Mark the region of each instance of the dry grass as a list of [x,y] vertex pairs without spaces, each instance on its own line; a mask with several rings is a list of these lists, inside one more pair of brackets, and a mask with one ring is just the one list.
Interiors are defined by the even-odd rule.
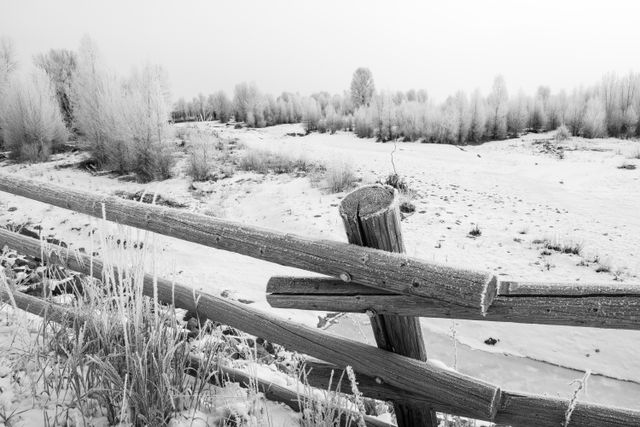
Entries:
[[[77,425],[79,419],[83,425],[103,424],[144,426],[197,425],[235,426],[240,425],[274,425],[265,400],[254,380],[243,390],[220,374],[219,366],[245,366],[249,375],[258,375],[249,368],[258,364],[257,340],[236,331],[229,335],[224,332],[230,328],[199,320],[199,329],[187,328],[174,307],[161,304],[157,299],[144,296],[142,292],[143,266],[152,261],[153,243],[149,244],[145,234],[131,235],[120,229],[114,234],[99,226],[97,247],[105,264],[103,280],[97,280],[85,277],[72,293],[65,296],[66,307],[74,313],[69,325],[63,326],[45,319],[39,325],[36,343],[23,358],[30,367],[32,394],[41,406],[44,425]],[[334,391],[321,395],[302,382],[299,399],[305,409],[300,423],[306,426],[338,426],[345,417],[362,418],[352,398]],[[118,242],[125,241],[144,241],[144,245],[131,245],[126,249]],[[10,410],[0,413],[0,417],[9,420],[14,416]],[[199,360],[196,368],[190,362],[195,357]],[[15,286],[7,283],[1,286]]]
[[281,174],[299,172],[310,172],[317,168],[317,163],[310,161],[302,156],[297,156],[268,150],[248,147],[241,156],[238,163],[239,169],[246,171],[252,171],[263,174],[273,173],[277,174]]
[[337,193],[349,190],[355,186],[359,180],[355,173],[351,164],[344,161],[335,160],[327,165],[324,172],[328,191],[331,193]]

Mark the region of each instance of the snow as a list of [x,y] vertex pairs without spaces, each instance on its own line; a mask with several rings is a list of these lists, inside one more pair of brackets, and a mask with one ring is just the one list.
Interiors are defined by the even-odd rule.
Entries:
[[[533,140],[550,136],[544,134],[466,147],[398,142],[394,157],[397,172],[408,180],[409,186],[417,192],[415,213],[402,222],[407,253],[420,258],[494,272],[502,280],[588,282],[620,280],[639,283],[640,263],[640,171],[617,169],[622,162],[640,163],[628,157],[639,151],[640,143],[632,141],[571,139],[563,159],[539,151]],[[636,357],[640,342],[640,332],[469,321],[456,321],[456,370],[495,383],[506,389],[569,397],[573,389],[571,381],[581,377],[585,370],[593,371],[584,400],[640,409],[640,359]],[[182,175],[168,181],[146,184],[127,183],[73,169],[54,169],[51,164],[37,165],[3,165],[0,170],[108,195],[119,189],[133,192],[142,188],[188,204],[191,211],[217,215],[243,223],[312,237],[346,241],[337,207],[343,194],[327,194],[320,184],[312,184],[307,178],[282,175],[265,177],[251,173],[238,172],[233,178],[207,184],[195,183],[203,192],[190,192],[188,179]],[[305,272],[157,235],[151,240],[158,256],[158,274],[209,292],[252,301],[254,306],[314,327],[321,312],[272,309],[265,301],[265,286],[271,275],[310,275]],[[213,123],[197,125],[219,131],[224,137],[235,137],[250,146],[279,150],[329,162],[343,159],[352,163],[364,182],[372,182],[392,173],[391,154],[395,145],[359,139],[348,133],[292,137],[285,134],[302,131],[298,125],[286,125],[256,130],[234,129]],[[0,221],[29,221],[75,247],[91,248],[90,230],[97,225],[95,219],[6,194],[0,194]],[[450,320],[422,319],[429,356],[453,367],[454,351]],[[372,343],[366,316],[349,315],[338,318],[329,331]],[[581,243],[582,255],[559,254],[541,255],[542,247],[532,241],[546,238],[552,241]],[[593,258],[611,265],[611,273],[596,273]],[[476,223],[483,235],[471,239],[467,233]],[[489,336],[499,340],[493,347],[484,343]]]

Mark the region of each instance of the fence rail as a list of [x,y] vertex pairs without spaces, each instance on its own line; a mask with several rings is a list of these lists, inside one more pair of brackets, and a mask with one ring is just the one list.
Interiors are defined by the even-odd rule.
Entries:
[[626,284],[585,284],[575,288],[566,283],[501,282],[495,297],[484,315],[473,309],[432,298],[416,298],[409,295],[402,295],[356,284],[348,284],[332,278],[275,276],[270,279],[267,286],[267,301],[274,307],[325,311],[373,313],[396,315],[535,324],[576,326],[636,330],[640,330],[640,285]]
[[[344,298],[351,302],[340,307],[346,311],[356,306],[350,297],[381,298],[373,307],[379,313],[384,313],[382,298],[396,311],[390,314],[449,317],[534,323],[569,324],[634,329],[638,329],[638,293],[631,287],[604,285],[584,291],[574,286],[547,286],[539,283],[501,283],[491,274],[424,262],[413,258],[343,243],[312,239],[260,229],[169,208],[162,208],[110,197],[103,197],[34,180],[0,175],[0,190],[123,224],[281,264],[342,278],[342,281],[323,279],[273,279],[269,285],[271,302],[278,295],[326,298],[327,303]],[[243,304],[198,291],[191,287],[145,275],[143,288],[145,295],[154,296],[154,282],[159,301],[186,309],[199,315],[281,344],[286,347],[328,362],[323,371],[317,364],[308,377],[319,386],[328,369],[341,369],[351,365],[360,377],[361,388],[366,395],[419,406],[433,410],[504,424],[519,425],[555,426],[563,424],[569,401],[502,390],[497,386],[438,366],[353,341],[285,320]],[[104,267],[100,260],[5,230],[0,230],[0,245],[34,257],[44,256],[43,262],[61,264],[74,271],[101,278]],[[570,424],[590,427],[640,425],[640,411],[577,403]],[[35,303],[26,296],[0,289],[2,300],[15,299],[27,310]],[[564,309],[569,315],[561,315],[560,305],[571,301],[574,306]],[[561,304],[549,306],[550,299]],[[367,310],[363,304],[357,311]],[[406,302],[408,309],[400,311]],[[594,306],[602,309],[588,311]]]
[[63,208],[126,225],[275,263],[336,277],[385,290],[392,290],[400,293],[435,298],[478,309],[482,313],[490,303],[496,291],[497,279],[491,274],[427,262],[404,255],[332,241],[315,239],[243,225],[235,222],[153,205],[144,204],[112,196],[105,197],[36,180],[0,174],[0,190]]

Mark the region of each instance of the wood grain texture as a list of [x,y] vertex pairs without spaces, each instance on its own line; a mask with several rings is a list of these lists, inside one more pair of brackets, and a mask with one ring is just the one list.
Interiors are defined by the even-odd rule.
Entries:
[[101,196],[89,192],[76,190],[41,181],[4,174],[0,174],[0,190],[92,216],[102,218],[104,209],[107,220],[169,236],[287,266],[294,267],[335,277],[346,275],[351,281],[382,289],[408,294],[436,298],[476,308],[483,312],[496,290],[496,278],[492,274],[423,261],[403,255],[333,241],[314,239],[240,224],[232,221],[219,219],[171,208],[139,203],[112,196]]
[[[640,285],[623,285],[614,292],[612,286],[595,284],[586,291],[545,291],[545,294],[532,292],[546,289],[547,283],[531,283],[523,295],[503,295],[500,291],[494,299],[485,316],[467,307],[447,303],[436,299],[420,298],[384,292],[365,286],[339,282],[334,279],[294,277],[273,277],[269,282],[267,300],[273,307],[325,311],[348,312],[365,312],[370,311],[380,314],[388,314],[427,317],[553,325],[559,325],[619,329],[640,330],[640,296],[630,292],[626,288]],[[592,291],[596,288],[607,291],[599,295]],[[563,284],[568,290],[570,284]],[[518,285],[522,282],[509,282]]]
[[[481,419],[485,421],[491,421],[501,425],[506,425],[528,427],[556,427],[564,425],[565,413],[570,403],[568,399],[561,399],[503,390],[499,407],[494,419]],[[640,425],[640,411],[605,406],[601,405],[578,402],[570,420],[569,426],[583,427],[611,427],[634,426]],[[374,377],[356,373],[358,380],[359,389],[364,396],[380,400],[403,400],[415,405],[424,405],[440,412],[466,417],[475,417],[462,408],[454,408],[444,402],[429,402],[413,394],[409,391],[399,389],[384,383],[378,383]],[[321,388],[326,387],[333,372],[334,379],[341,374],[342,370],[326,362],[311,359],[306,361],[307,377],[309,383],[315,387]]]
[[498,295],[552,297],[556,296],[560,297],[565,296],[581,297],[598,296],[636,296],[640,297],[640,284],[615,282],[605,283],[556,282],[535,282],[513,281],[505,281],[499,283]]
[[[505,425],[534,427],[543,426],[563,426],[565,419],[565,414],[569,406],[569,401],[565,399],[560,399],[513,392],[503,392],[499,410],[494,421],[497,425]],[[640,426],[640,411],[637,411],[578,402],[570,418],[569,427],[623,427]]]
[[[286,320],[238,302],[214,296],[162,278],[157,278],[157,294],[159,301],[189,310],[204,319],[210,319],[233,327],[248,333],[283,345],[290,350],[301,352],[335,364],[341,367],[352,366],[356,371],[379,378],[386,383],[402,389],[412,390],[415,394],[429,400],[442,400],[451,402],[455,406],[464,407],[477,418],[490,418],[495,414],[500,394],[499,387],[461,374],[449,371],[431,363],[420,361],[373,347]],[[44,252],[45,260],[62,263],[72,269],[101,279],[104,266],[99,259],[89,257],[57,246],[49,245]],[[40,241],[0,229],[0,246],[6,245],[20,253],[39,257],[41,253]],[[144,276],[143,291],[146,296],[154,296],[154,277],[148,274]]]
[[[390,186],[372,185],[359,188],[350,193],[342,200],[339,210],[350,243],[397,253],[404,253],[405,249],[402,237],[399,206],[397,191]],[[369,318],[374,337],[379,348],[423,361],[428,360],[419,317],[372,314]],[[436,413],[423,405],[415,406],[402,402],[393,402],[398,427],[436,427],[438,422]]]

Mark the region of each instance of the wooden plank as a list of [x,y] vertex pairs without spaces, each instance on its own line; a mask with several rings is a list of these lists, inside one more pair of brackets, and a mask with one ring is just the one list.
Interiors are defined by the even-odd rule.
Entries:
[[476,308],[482,313],[490,303],[496,291],[497,280],[492,274],[427,262],[403,255],[333,241],[312,239],[240,224],[232,221],[215,218],[175,209],[139,203],[112,196],[102,196],[41,181],[0,173],[0,190],[100,218],[104,215],[107,220],[220,249],[238,253],[267,261],[311,271],[374,287],[406,294],[437,298]]
[[[565,421],[565,415],[570,403],[567,399],[563,399],[512,392],[504,392],[501,399],[500,408],[494,421],[498,425],[529,426],[552,427],[563,426]],[[578,402],[571,416],[569,426],[584,427],[621,427],[640,426],[640,411],[630,410],[587,403]]]
[[266,292],[274,294],[292,294],[311,295],[315,294],[336,296],[341,295],[399,295],[397,294],[368,286],[360,285],[356,283],[348,283],[334,278],[322,277],[303,277],[281,276],[274,276],[269,279],[267,285]]
[[[382,381],[402,389],[411,390],[417,395],[430,400],[450,402],[454,406],[464,407],[477,418],[490,418],[494,415],[501,391],[497,386],[454,372],[449,371],[431,363],[420,361],[373,347],[286,320],[238,302],[207,294],[162,278],[157,278],[157,295],[159,301],[189,310],[204,319],[210,319],[236,328],[248,333],[283,345],[291,350],[298,351],[335,364],[341,367],[352,366],[354,370],[378,378]],[[62,264],[73,270],[100,278],[104,267],[100,260],[53,245],[47,245],[43,255],[47,261]],[[41,253],[40,241],[0,229],[0,247],[5,245],[26,255],[39,257]],[[154,296],[154,277],[146,273],[143,284],[143,293],[148,296]]]
[[[345,227],[349,243],[397,253],[404,253],[405,249],[402,237],[398,196],[397,191],[390,186],[372,185],[359,188],[351,192],[341,201],[339,210]],[[379,348],[423,361],[428,360],[419,317],[373,314],[370,317],[370,322],[376,342]],[[400,401],[393,402],[398,427],[437,427],[438,422],[436,413],[423,405],[415,406]]]
[[[564,425],[565,413],[570,404],[569,400],[509,391],[502,391],[500,407],[494,419],[484,419],[475,417],[463,408],[454,408],[442,402],[429,402],[411,393],[383,383],[379,383],[372,377],[357,373],[359,389],[364,396],[380,400],[404,400],[415,405],[423,404],[439,412],[480,419],[484,421],[492,421],[500,425],[524,426],[529,427],[556,427]],[[572,414],[569,426],[601,427],[611,427],[634,426],[640,425],[640,411],[581,402],[579,400]],[[342,370],[326,362],[311,359],[306,361],[307,371],[307,379],[311,385],[321,388],[326,386],[333,370],[335,376],[340,375]]]
[[568,296],[573,297],[606,296],[636,296],[640,297],[640,284],[615,282],[613,283],[594,283],[564,282],[528,282],[507,281],[499,283],[498,295],[521,296],[556,297]]
[[[640,330],[640,295],[624,292],[617,293],[613,292],[594,297],[590,292],[580,295],[559,296],[554,294],[534,296],[503,295],[499,293],[494,299],[485,316],[467,307],[447,303],[436,299],[420,298],[383,292],[361,285],[341,283],[334,279],[314,278],[285,278],[275,277],[270,280],[268,291],[275,292],[267,295],[267,300],[273,307],[325,311],[374,313],[426,317],[553,325],[559,325],[616,329]],[[538,289],[537,283],[529,289]]]

